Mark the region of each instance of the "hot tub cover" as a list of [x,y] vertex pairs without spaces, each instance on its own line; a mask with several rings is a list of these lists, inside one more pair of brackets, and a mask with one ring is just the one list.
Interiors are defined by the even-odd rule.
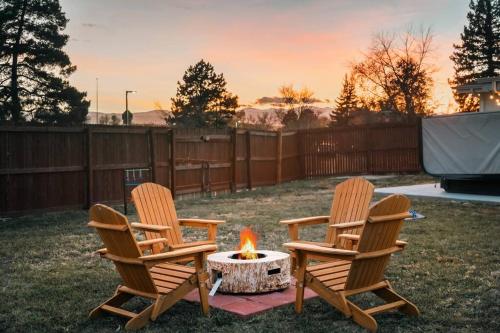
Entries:
[[435,176],[452,175],[495,175],[500,174],[500,112],[481,112],[446,116],[439,116],[422,119],[423,166],[426,172]]

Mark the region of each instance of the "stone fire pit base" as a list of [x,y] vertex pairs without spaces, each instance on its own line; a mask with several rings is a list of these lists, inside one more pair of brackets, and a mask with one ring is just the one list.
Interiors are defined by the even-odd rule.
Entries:
[[210,288],[221,276],[222,282],[217,292],[228,293],[259,293],[272,291],[287,288],[290,283],[290,256],[286,253],[276,251],[258,250],[259,259],[242,260],[238,258],[239,251],[230,251],[211,254],[207,257],[207,269],[209,276],[209,284]]

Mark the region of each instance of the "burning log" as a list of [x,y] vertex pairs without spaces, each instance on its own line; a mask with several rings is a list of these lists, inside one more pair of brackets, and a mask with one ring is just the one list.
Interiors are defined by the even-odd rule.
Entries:
[[256,234],[252,232],[250,228],[244,228],[240,233],[240,238],[239,255],[238,259],[248,260],[249,259],[256,259],[258,258],[256,250],[257,244],[257,240],[258,238]]

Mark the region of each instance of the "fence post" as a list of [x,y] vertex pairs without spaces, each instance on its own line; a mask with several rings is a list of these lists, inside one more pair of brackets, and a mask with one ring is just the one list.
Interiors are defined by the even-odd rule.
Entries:
[[366,130],[365,134],[366,164],[367,174],[372,174],[373,172],[372,157],[372,149],[373,151],[371,136],[372,130],[370,126],[369,126],[364,130]]
[[237,174],[237,128],[234,128],[231,134],[232,147],[231,166],[232,166],[231,173],[231,191],[232,193],[236,192],[237,188],[236,178]]
[[282,136],[282,132],[280,129],[278,132],[277,130],[276,149],[276,184],[280,184],[282,179],[282,141],[283,143]]
[[252,165],[251,146],[251,133],[248,129],[246,133],[247,154],[247,185],[248,189],[252,189]]
[[201,179],[200,177],[201,185],[201,193],[205,193],[207,192],[206,177],[207,162],[206,161],[202,161],[201,166],[201,173],[200,171]]
[[304,132],[303,130],[298,130],[297,133],[298,137],[299,151],[299,163],[300,175],[300,179],[304,179],[306,178],[306,174],[305,159],[306,159],[304,147],[304,141],[305,137]]
[[92,149],[93,144],[92,139],[92,131],[91,127],[87,127],[87,141],[86,139],[87,145],[87,208],[90,208],[94,201],[93,196],[94,189],[93,164],[92,158],[93,152],[93,147]]
[[416,127],[417,135],[417,151],[418,149],[417,156],[418,154],[417,168],[419,172],[424,171],[423,156],[423,145],[422,124],[422,117],[419,117],[417,121]]
[[149,150],[150,165],[152,176],[151,178],[153,182],[156,182],[156,178],[157,172],[156,167],[157,169],[157,163],[155,155],[155,146],[154,141],[155,143],[154,133],[154,129],[150,128],[148,132],[149,142],[149,146],[150,152]]
[[170,188],[172,196],[175,200],[176,194],[176,152],[175,154],[176,139],[175,130],[173,129],[171,130],[170,141],[171,146],[170,153],[170,165],[171,173]]

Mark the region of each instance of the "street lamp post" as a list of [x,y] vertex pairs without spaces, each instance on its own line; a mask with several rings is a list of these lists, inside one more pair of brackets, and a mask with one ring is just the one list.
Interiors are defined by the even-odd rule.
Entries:
[[125,109],[126,115],[126,122],[128,127],[130,123],[129,122],[129,118],[128,101],[128,94],[130,93],[132,94],[137,92],[138,91],[126,90],[125,94],[126,100],[126,111]]
[[96,80],[96,124],[99,124],[99,82],[97,77]]

